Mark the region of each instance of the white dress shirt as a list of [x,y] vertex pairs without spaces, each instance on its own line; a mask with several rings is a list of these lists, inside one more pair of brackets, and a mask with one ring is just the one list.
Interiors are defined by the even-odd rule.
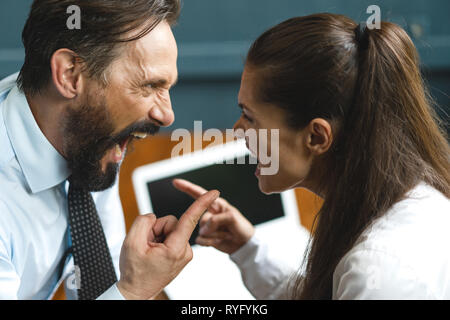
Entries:
[[[64,255],[70,244],[70,235],[68,231],[67,179],[70,173],[65,160],[50,143],[41,131],[35,120],[25,97],[19,90],[15,83],[17,73],[0,82],[0,144],[1,148],[0,159],[0,299],[50,299],[61,282],[74,273],[73,259],[70,255],[64,260]],[[118,192],[118,182],[107,191],[92,193],[112,257],[116,272],[119,278],[119,259],[120,251],[125,234],[125,224]],[[108,299],[123,299],[115,284],[99,298]],[[77,295],[74,281],[65,281],[67,299],[76,299]]]
[[[395,204],[386,214],[379,218],[368,228],[363,233],[352,249],[341,259],[334,271],[332,289],[332,299],[450,299],[450,200],[434,188],[424,183],[420,183],[408,193],[407,198]],[[290,298],[287,289],[293,275],[298,271],[290,267],[280,259],[273,259],[269,243],[262,243],[257,237],[253,237],[250,241],[229,257],[240,269],[245,285],[257,299],[286,299]]]

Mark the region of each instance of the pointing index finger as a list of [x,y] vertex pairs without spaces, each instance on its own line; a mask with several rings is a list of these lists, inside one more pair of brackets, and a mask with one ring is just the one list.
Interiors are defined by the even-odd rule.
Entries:
[[197,199],[185,212],[180,218],[178,223],[175,229],[167,238],[165,242],[168,246],[183,248],[188,242],[198,222],[203,214],[210,206],[219,196],[220,192],[216,190],[212,190],[204,194]]
[[199,197],[207,192],[205,189],[184,179],[174,179],[172,182],[173,186],[180,191],[181,191],[189,195],[195,199],[199,198]]
[[[207,190],[198,185],[183,179],[174,179],[172,182],[173,186],[180,191],[185,193],[192,197],[192,198],[197,199],[204,194],[207,193]],[[211,211],[215,213],[220,212],[221,208],[220,206],[221,202],[221,198],[219,198],[213,203],[212,203],[210,207]]]

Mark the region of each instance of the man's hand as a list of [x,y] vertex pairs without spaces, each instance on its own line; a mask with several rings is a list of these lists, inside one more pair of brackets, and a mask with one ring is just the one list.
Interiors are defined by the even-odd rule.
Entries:
[[179,221],[173,216],[168,216],[158,219],[153,213],[137,217],[123,243],[120,258],[120,268],[121,276],[117,285],[119,290],[126,299],[152,299],[163,290],[166,285],[170,283],[193,257],[192,249],[189,244],[189,239],[201,216],[215,200],[219,197],[220,193],[214,190],[203,195],[196,200],[181,217]]
[[[211,246],[225,253],[232,254],[248,242],[255,232],[255,228],[242,214],[239,210],[230,204],[224,198],[217,198],[211,205],[208,210],[203,216],[200,221],[200,226],[199,235],[196,240],[196,243],[205,246]],[[174,187],[183,192],[191,196],[195,199],[198,199],[208,192],[201,187],[185,180],[179,179],[175,179],[173,182]]]

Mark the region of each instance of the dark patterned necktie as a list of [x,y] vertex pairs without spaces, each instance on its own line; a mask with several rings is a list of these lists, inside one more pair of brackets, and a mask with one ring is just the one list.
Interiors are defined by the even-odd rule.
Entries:
[[70,183],[69,187],[68,200],[70,229],[72,240],[72,251],[75,266],[79,268],[80,286],[78,290],[78,300],[90,300],[95,299],[115,283],[117,279],[111,257],[101,223],[92,197],[90,192],[74,187]]

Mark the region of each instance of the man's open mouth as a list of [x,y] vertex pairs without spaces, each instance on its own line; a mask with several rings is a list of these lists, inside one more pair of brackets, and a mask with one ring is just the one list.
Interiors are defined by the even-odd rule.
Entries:
[[133,132],[135,133],[130,134],[134,137],[138,139],[145,139],[148,135],[147,133],[139,132]]
[[131,140],[131,139],[135,139],[139,140],[144,139],[149,135],[147,133],[139,132],[134,132],[129,135],[129,136],[124,138],[119,141],[121,142],[116,143],[114,148],[112,157],[113,157],[114,162],[118,163],[119,162],[123,159],[127,146]]

